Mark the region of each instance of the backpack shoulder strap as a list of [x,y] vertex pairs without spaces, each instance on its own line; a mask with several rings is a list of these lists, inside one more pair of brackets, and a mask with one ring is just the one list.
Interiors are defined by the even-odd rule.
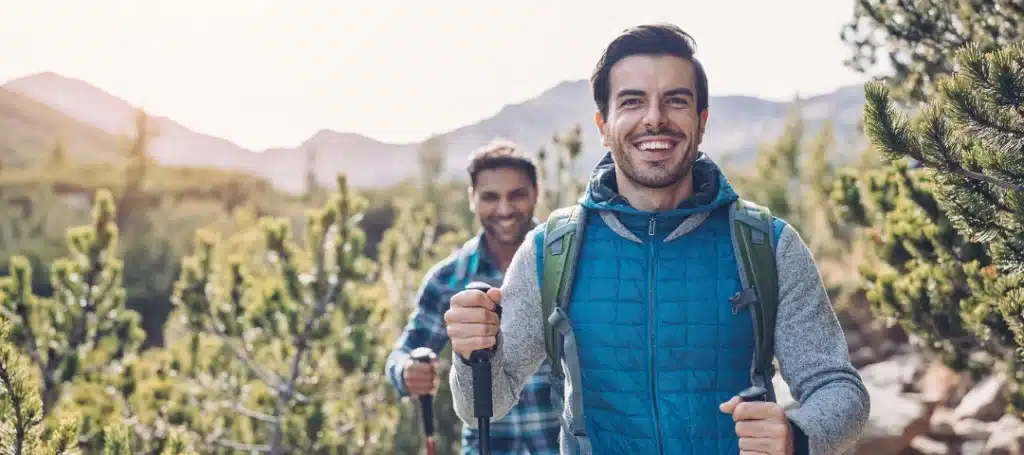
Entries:
[[[574,281],[576,261],[585,224],[583,215],[584,209],[580,204],[557,209],[550,214],[546,223],[541,258],[541,280],[542,314],[546,322],[556,306],[567,312],[568,298]],[[557,331],[551,323],[545,323],[545,343],[549,358],[553,364],[553,370],[558,371],[560,349],[558,349]]]
[[752,366],[752,379],[759,378],[765,382],[764,386],[770,390],[770,383],[774,373],[774,335],[777,311],[779,303],[778,280],[775,252],[775,232],[772,212],[766,207],[742,199],[734,203],[730,216],[732,234],[741,280],[742,290],[732,298],[734,314],[742,307],[750,306],[754,318],[755,355]]

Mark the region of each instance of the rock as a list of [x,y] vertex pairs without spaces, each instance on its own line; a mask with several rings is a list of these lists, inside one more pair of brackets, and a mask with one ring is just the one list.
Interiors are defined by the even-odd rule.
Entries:
[[910,448],[916,453],[922,455],[949,455],[951,451],[950,447],[945,443],[930,438],[924,435],[920,435],[912,439],[910,443]]
[[985,455],[1024,455],[1024,423],[1018,418],[1012,415],[1006,414],[992,426],[992,433],[986,442],[982,452]]
[[854,331],[848,331],[844,333],[848,347],[848,349],[851,353],[864,346],[864,336],[860,332]]
[[919,356],[912,354],[902,354],[877,363],[870,364],[862,368],[860,372],[863,380],[880,387],[900,392],[908,391],[910,385],[914,382],[914,378],[922,365],[922,361]]
[[920,378],[916,381],[915,388],[923,395],[925,400],[938,403],[944,406],[955,407],[954,399],[960,399],[956,396],[958,388],[967,389],[963,385],[962,375],[959,375],[951,369],[940,362],[931,362],[925,368]]
[[990,424],[980,421],[976,419],[966,418],[954,422],[953,426],[956,437],[963,440],[984,440],[988,438],[992,431]]
[[982,455],[984,449],[985,441],[983,440],[969,440],[963,442],[959,447],[956,453],[960,455]]
[[1002,388],[1004,381],[1001,375],[992,375],[981,382],[963,397],[954,412],[954,416],[958,419],[970,418],[988,422],[995,421],[1005,414],[1007,404],[1002,396]]
[[873,402],[867,423],[854,453],[867,455],[882,454],[897,454],[909,447],[913,439],[926,433],[932,408],[900,394],[892,388],[880,387],[869,382],[865,382],[872,404]]
[[949,440],[956,437],[956,433],[954,427],[955,419],[951,408],[940,407],[935,410],[931,416],[929,424],[929,429],[926,435],[944,440]]
[[854,367],[858,369],[877,362],[880,358],[871,346],[863,346],[851,354],[851,362]]

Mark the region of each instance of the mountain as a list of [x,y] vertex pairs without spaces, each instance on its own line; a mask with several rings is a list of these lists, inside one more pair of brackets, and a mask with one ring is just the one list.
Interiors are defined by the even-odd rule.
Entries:
[[48,155],[60,141],[67,151],[103,160],[115,160],[119,158],[115,137],[99,129],[83,123],[60,111],[21,94],[0,87],[0,161],[0,166],[20,166],[30,162],[40,155]]
[[[245,172],[264,177],[286,191],[301,191],[304,185],[308,152],[315,152],[317,179],[330,186],[337,172],[345,172],[356,187],[377,187],[388,186],[418,175],[417,154],[423,143],[385,143],[357,134],[323,129],[296,147],[249,151],[225,139],[194,131],[168,118],[154,116],[158,135],[153,139],[151,153],[156,161],[166,165],[211,167]],[[444,149],[447,175],[463,181],[467,153],[498,136],[514,140],[531,154],[543,146],[551,147],[553,134],[566,132],[578,123],[584,127],[584,156],[574,174],[586,175],[591,167],[604,153],[592,122],[594,109],[589,84],[586,80],[562,82],[531,99],[506,106],[493,116],[437,136]],[[131,134],[136,108],[129,103],[86,82],[53,73],[39,73],[10,81],[2,86],[8,95],[32,99],[54,111],[85,124],[77,129],[66,127],[58,131],[69,138],[76,138],[94,129],[113,134]],[[781,131],[792,103],[769,101],[747,96],[721,96],[710,99],[711,116],[702,149],[718,160],[728,154],[730,163],[741,168],[751,163],[760,143],[773,140]],[[836,128],[836,145],[846,157],[863,149],[859,126],[864,102],[862,86],[853,86],[798,101],[808,130],[813,133],[827,120],[832,120]],[[73,153],[101,154],[93,145]],[[80,141],[68,139],[72,146]]]

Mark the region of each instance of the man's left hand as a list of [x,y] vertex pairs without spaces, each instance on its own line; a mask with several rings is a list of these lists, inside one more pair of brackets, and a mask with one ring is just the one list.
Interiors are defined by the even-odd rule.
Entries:
[[793,434],[791,426],[783,408],[776,403],[768,402],[742,402],[739,397],[735,397],[720,405],[720,410],[724,413],[732,415],[735,425],[735,430],[739,438],[740,455],[793,455]]

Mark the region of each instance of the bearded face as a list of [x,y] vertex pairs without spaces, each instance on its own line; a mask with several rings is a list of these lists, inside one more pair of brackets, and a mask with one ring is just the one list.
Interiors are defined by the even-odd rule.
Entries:
[[622,175],[636,186],[653,189],[669,187],[682,181],[690,172],[697,155],[707,117],[707,110],[698,113],[694,65],[687,60],[673,56],[636,55],[622,59],[613,66],[609,74],[610,96],[607,120],[598,115],[597,122],[605,145],[610,151]]

